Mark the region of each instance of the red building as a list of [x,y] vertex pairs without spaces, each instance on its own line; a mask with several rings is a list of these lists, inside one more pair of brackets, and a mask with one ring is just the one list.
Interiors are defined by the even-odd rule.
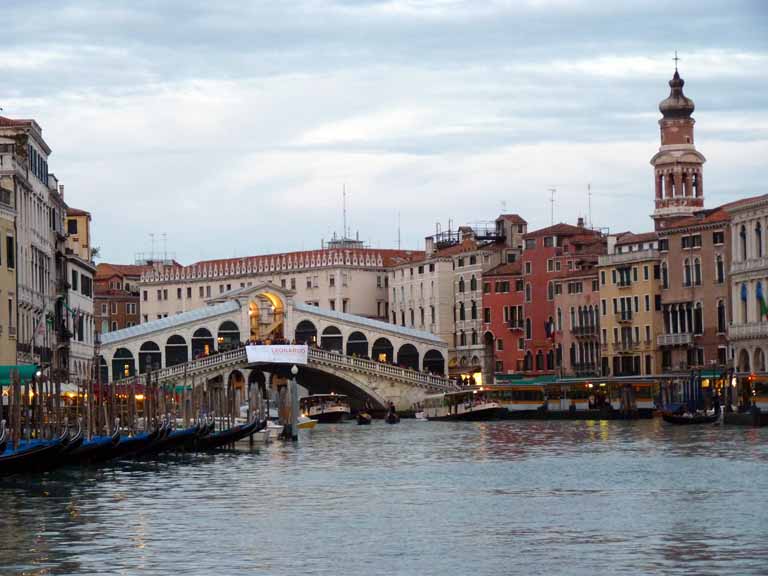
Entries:
[[557,280],[572,271],[580,269],[585,257],[605,252],[605,242],[600,232],[585,228],[581,219],[578,226],[561,223],[524,235],[524,250],[521,258],[523,287],[524,339],[525,347],[523,369],[531,374],[554,374],[558,368],[563,353],[557,349],[555,317],[555,300]]
[[123,265],[100,263],[96,268],[95,283],[94,312],[96,333],[100,334],[117,330],[140,324],[140,302],[138,286],[142,273],[151,267],[140,265]]
[[513,373],[522,371],[525,346],[523,336],[524,325],[523,304],[523,286],[520,261],[499,265],[485,273],[483,279],[483,335],[487,356],[494,355],[494,373]]

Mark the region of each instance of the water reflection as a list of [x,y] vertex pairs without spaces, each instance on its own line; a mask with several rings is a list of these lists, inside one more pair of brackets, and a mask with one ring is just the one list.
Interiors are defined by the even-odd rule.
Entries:
[[674,428],[659,422],[549,422],[431,423],[405,421],[397,426],[340,424],[303,431],[299,445],[279,443],[230,453],[184,456],[84,470],[66,470],[35,479],[13,478],[2,482],[0,573],[51,574],[210,574],[267,573],[340,574],[363,568],[367,574],[496,574],[537,572],[582,574],[647,573],[688,574],[717,573],[761,573],[768,564],[766,508],[768,503],[767,430],[708,427]]

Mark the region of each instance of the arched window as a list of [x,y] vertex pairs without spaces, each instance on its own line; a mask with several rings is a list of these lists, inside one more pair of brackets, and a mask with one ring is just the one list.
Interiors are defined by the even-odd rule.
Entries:
[[526,318],[525,323],[525,324],[526,339],[531,339],[532,337],[532,329],[531,322],[530,318]]
[[666,261],[665,261],[661,263],[662,283],[662,287],[666,290],[669,286],[668,270]]
[[471,319],[476,321],[477,317],[477,306],[476,301],[472,300],[471,303]]
[[543,353],[540,349],[536,355],[536,370],[543,370],[544,368],[544,358]]
[[478,343],[478,338],[476,330],[473,329],[471,335],[471,344],[473,345],[477,345]]
[[460,346],[466,346],[466,333],[462,330],[460,333]]
[[742,310],[741,319],[742,323],[748,323],[748,287],[746,282],[741,284],[740,292],[741,310]]
[[576,320],[575,310],[574,307],[570,307],[570,318],[571,330],[573,330],[577,327]]
[[717,332],[722,334],[726,332],[726,315],[725,304],[723,300],[719,300],[717,304]]
[[722,255],[718,254],[716,258],[716,282],[720,284],[724,282],[724,263]]
[[690,260],[686,258],[684,261],[684,278],[683,285],[687,287],[691,285],[691,267]]
[[459,307],[459,319],[462,320],[462,321],[466,319],[465,306],[463,302],[460,302]]
[[702,306],[700,302],[697,302],[694,309],[693,314],[693,330],[694,334],[703,334],[703,321]]
[[526,283],[525,288],[525,298],[526,302],[530,302],[531,300],[531,285],[530,283]]
[[473,275],[472,274],[470,281],[470,290],[472,291],[476,291],[477,289],[477,280],[475,276]]
[[553,300],[554,298],[554,283],[550,281],[547,286],[547,296],[548,300]]
[[746,226],[742,225],[739,232],[740,240],[740,248],[741,260],[744,261],[747,259],[747,241]]
[[701,274],[701,263],[698,257],[694,259],[694,283],[696,286],[700,286],[702,281]]
[[462,293],[465,291],[465,285],[464,278],[462,277],[460,277],[458,285],[458,290],[461,294]]
[[557,329],[558,331],[562,331],[562,312],[561,308],[558,307],[556,312],[557,318]]
[[762,228],[761,223],[757,222],[755,229],[755,246],[756,256],[760,259],[763,255],[763,249]]

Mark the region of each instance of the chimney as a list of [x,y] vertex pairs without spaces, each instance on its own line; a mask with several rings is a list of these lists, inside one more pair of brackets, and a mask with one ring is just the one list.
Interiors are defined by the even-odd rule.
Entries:
[[583,228],[585,224],[584,222],[584,218],[582,217],[578,217],[577,224],[578,227]]
[[431,256],[435,251],[434,241],[434,237],[430,236],[429,236],[425,238],[425,252],[427,256]]
[[59,193],[62,200],[64,199],[64,186],[65,185],[61,184],[59,186]]

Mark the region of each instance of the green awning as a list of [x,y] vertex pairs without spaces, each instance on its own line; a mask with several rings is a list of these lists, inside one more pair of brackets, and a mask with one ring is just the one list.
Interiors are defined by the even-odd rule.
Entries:
[[11,380],[11,375],[13,371],[16,371],[22,381],[29,380],[33,377],[38,369],[38,365],[7,365],[3,366],[0,366],[0,386],[6,386],[10,384]]

